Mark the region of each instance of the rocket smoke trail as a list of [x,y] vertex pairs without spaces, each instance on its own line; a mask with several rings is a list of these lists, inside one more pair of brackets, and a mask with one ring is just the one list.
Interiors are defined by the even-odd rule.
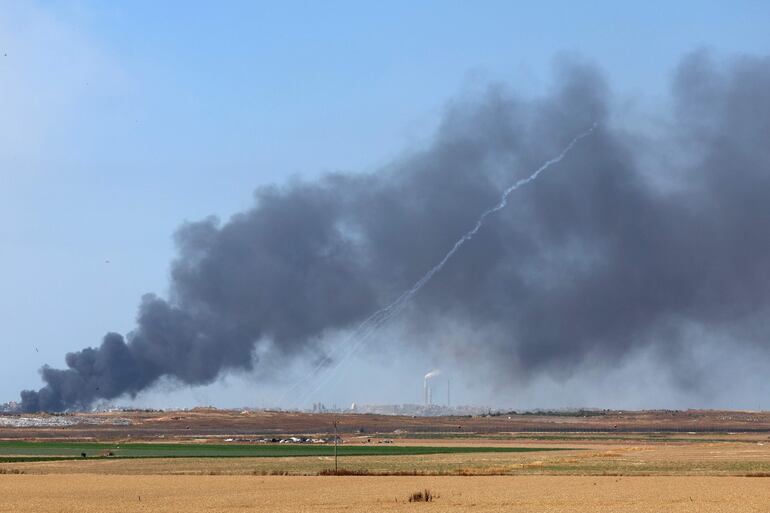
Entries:
[[[301,404],[320,391],[337,372],[340,368],[365,342],[376,330],[401,311],[410,299],[420,291],[446,264],[461,247],[475,236],[482,227],[487,217],[503,209],[507,204],[510,194],[521,187],[536,180],[541,173],[561,161],[580,140],[588,136],[596,129],[597,124],[595,121],[591,127],[574,137],[564,149],[557,155],[544,163],[527,177],[519,180],[504,190],[498,203],[484,211],[478,218],[474,226],[459,238],[439,262],[430,269],[410,288],[404,292],[394,301],[365,319],[346,341],[344,345],[348,345],[353,340],[353,344],[345,353],[330,369],[327,375],[316,388],[298,403]],[[311,376],[315,375],[323,366],[319,365],[311,372]]]
[[[522,97],[499,85],[449,102],[431,139],[369,173],[338,172],[256,189],[253,205],[222,222],[214,217],[183,224],[174,235],[176,254],[170,265],[168,297],[142,296],[131,332],[106,334],[101,340],[66,354],[61,368],[43,366],[41,387],[20,393],[24,411],[85,409],[100,401],[122,400],[165,386],[203,386],[231,373],[265,384],[282,384],[289,370],[316,366],[301,391],[321,389],[365,342],[386,362],[390,355],[438,355],[445,370],[461,362],[463,379],[502,391],[548,383],[583,390],[635,394],[626,386],[603,386],[602,377],[624,365],[662,387],[635,393],[654,401],[665,392],[696,400],[666,405],[712,404],[718,393],[737,398],[766,395],[766,382],[757,377],[770,373],[770,270],[770,150],[770,58],[745,56],[717,61],[704,51],[687,56],[676,69],[666,112],[643,113],[621,110],[602,74],[590,64],[562,61],[552,86],[533,98]],[[374,336],[387,322],[398,336],[384,341]],[[529,177],[511,179],[511,171],[536,169]],[[536,180],[514,202],[509,195]],[[543,172],[557,163],[565,172]]]

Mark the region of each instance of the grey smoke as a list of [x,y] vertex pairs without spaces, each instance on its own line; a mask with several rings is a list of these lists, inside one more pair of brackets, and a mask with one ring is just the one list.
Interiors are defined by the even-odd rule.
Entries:
[[[722,335],[736,352],[768,348],[770,301],[770,69],[769,58],[742,57],[722,62],[701,51],[686,57],[676,71],[669,120],[654,133],[615,128],[609,87],[593,67],[574,63],[561,66],[550,94],[533,100],[520,98],[496,86],[479,98],[461,99],[450,105],[432,143],[425,150],[405,156],[375,174],[331,174],[320,179],[258,189],[254,207],[223,223],[213,218],[182,226],[177,233],[178,258],[172,263],[170,297],[145,296],[140,304],[136,329],[125,336],[107,333],[101,345],[66,355],[67,369],[42,368],[43,389],[21,392],[25,411],[84,408],[96,400],[136,394],[166,377],[188,384],[210,384],[224,371],[240,370],[263,374],[255,347],[285,361],[312,355],[325,358],[319,342],[327,333],[351,328],[417,282],[499,197],[501,190],[561,150],[566,143],[597,120],[600,127],[551,172],[515,197],[424,287],[400,321],[429,345],[446,318],[484,335],[467,343],[488,375],[503,383],[544,374],[566,377],[587,363],[610,366],[642,348],[656,350],[671,369],[683,369],[688,351],[701,342],[690,335],[692,325]],[[701,378],[682,376],[682,386],[698,387]]]

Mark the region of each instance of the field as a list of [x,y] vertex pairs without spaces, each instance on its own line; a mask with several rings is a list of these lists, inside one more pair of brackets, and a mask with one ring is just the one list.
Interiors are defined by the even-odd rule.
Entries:
[[15,457],[31,461],[38,459],[78,459],[90,457],[115,459],[132,458],[271,458],[332,456],[336,451],[340,457],[349,456],[387,456],[451,454],[528,452],[557,450],[556,448],[532,447],[488,447],[475,445],[463,446],[369,445],[341,445],[336,448],[330,442],[323,445],[299,444],[221,444],[197,443],[110,443],[43,441],[0,441],[0,462],[13,462]]
[[[265,434],[327,436],[329,416],[198,411],[167,414],[121,413],[121,424],[90,419],[51,426],[47,416],[27,422],[36,426],[0,429],[0,512],[53,511],[410,511],[421,508],[433,511],[758,511],[770,512],[770,431],[757,428],[767,420],[761,414],[716,412],[691,417],[690,430],[651,430],[656,422],[664,422],[673,416],[636,413],[622,415],[643,420],[639,430],[615,428],[618,415],[593,418],[553,415],[525,421],[540,423],[541,431],[506,431],[499,428],[518,420],[495,417],[419,419],[399,417],[347,416],[341,426],[342,443],[338,446],[338,475],[329,475],[334,467],[333,444],[284,444],[259,442]],[[410,494],[427,489],[435,496],[431,503],[421,505],[408,502]],[[428,431],[428,425],[455,426],[455,431]],[[571,429],[583,422],[592,423],[592,430]],[[224,442],[236,435],[255,441]],[[168,432],[159,432],[158,423],[169,422]],[[742,422],[751,429],[731,431]],[[125,430],[115,437],[115,429]]]
[[[770,487],[764,479],[726,477],[569,477],[547,476],[487,477],[355,477],[143,476],[64,475],[43,476],[13,475],[0,478],[0,512],[29,513],[45,511],[90,512],[208,512],[212,511],[289,512],[408,512],[421,511],[444,512],[470,511],[479,512],[571,512],[575,511],[606,512],[693,512],[716,511],[733,513],[767,512],[770,501]],[[427,489],[438,495],[431,504],[408,503],[408,497],[413,491]]]

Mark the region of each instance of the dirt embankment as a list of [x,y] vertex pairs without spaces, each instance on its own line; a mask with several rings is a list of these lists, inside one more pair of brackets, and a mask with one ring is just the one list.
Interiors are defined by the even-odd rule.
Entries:
[[333,420],[338,419],[340,432],[350,434],[392,433],[399,434],[444,433],[455,434],[478,433],[489,434],[513,432],[609,432],[613,433],[650,432],[710,433],[719,432],[770,432],[770,412],[686,411],[596,412],[584,415],[542,415],[520,414],[468,417],[416,417],[361,414],[317,414],[263,411],[247,412],[207,409],[188,411],[166,412],[122,412],[97,414],[1,416],[0,438],[77,438],[105,440],[126,439],[189,438],[213,436],[304,433],[330,433],[333,429]]

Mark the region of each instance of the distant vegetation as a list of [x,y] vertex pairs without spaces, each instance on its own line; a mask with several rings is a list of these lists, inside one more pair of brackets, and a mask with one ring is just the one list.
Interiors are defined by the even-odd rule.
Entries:
[[[257,457],[334,456],[334,447],[330,445],[258,444],[167,444],[145,443],[113,444],[86,442],[46,442],[4,441],[0,444],[0,461],[25,461],[56,458],[81,458],[84,452],[87,458],[165,458],[188,457],[192,458]],[[363,446],[357,445],[342,445],[338,447],[338,456],[391,456],[472,453],[502,453],[565,450],[561,448],[504,447],[397,446],[393,445]]]

